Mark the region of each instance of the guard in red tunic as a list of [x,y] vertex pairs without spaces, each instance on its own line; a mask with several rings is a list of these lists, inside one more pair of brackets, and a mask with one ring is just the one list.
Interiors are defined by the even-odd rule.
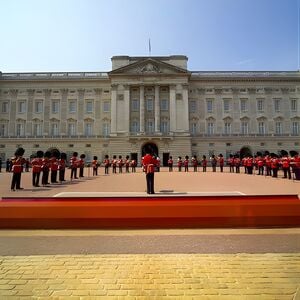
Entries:
[[20,190],[24,189],[22,188],[21,187],[21,177],[23,165],[25,161],[23,157],[25,150],[21,147],[19,147],[15,152],[15,156],[13,160],[12,161],[12,171],[13,173],[11,185],[11,191]]
[[240,173],[240,167],[241,161],[239,156],[237,155],[235,155],[234,158],[234,164],[236,169],[236,173]]
[[61,182],[65,181],[65,175],[66,161],[67,157],[66,153],[61,153],[58,166],[59,174],[59,181]]
[[189,156],[185,156],[185,159],[183,163],[184,165],[184,171],[187,172],[189,171]]
[[195,173],[196,171],[197,173],[198,161],[196,155],[194,155],[191,160],[192,162],[193,168]]
[[182,159],[180,155],[177,160],[178,171],[181,172],[183,161],[182,163]]
[[147,189],[147,194],[154,194],[154,175],[156,164],[157,163],[155,158],[152,156],[152,152],[151,154],[149,149],[143,159],[143,167],[145,171],[146,175]]
[[290,167],[291,159],[287,154],[283,156],[281,160],[281,163],[284,174],[284,178],[288,178],[291,179],[291,169]]
[[171,155],[168,160],[169,173],[170,172],[174,171],[173,170],[173,160]]
[[42,170],[42,158],[44,155],[43,151],[37,151],[37,152],[36,156],[32,159],[31,163],[32,169],[32,184],[34,187],[38,187],[40,186],[39,184],[40,178],[40,174]]
[[80,158],[78,162],[79,170],[79,177],[82,178],[84,177],[84,168],[85,162],[84,160],[86,156],[84,155],[86,154],[82,154],[81,153]]
[[279,163],[279,159],[277,154],[273,153],[271,155],[272,159],[271,160],[271,167],[273,175],[272,177],[276,178],[278,177]]
[[118,161],[116,155],[113,155],[112,164],[112,173],[116,173],[117,171],[116,172],[117,164]]
[[126,173],[129,173],[130,164],[130,160],[128,155],[127,154],[125,161],[125,169]]
[[105,174],[109,174],[109,170],[110,164],[109,156],[107,155],[105,155],[105,157],[104,162],[103,160],[105,170]]
[[124,163],[121,155],[119,155],[119,158],[117,162],[119,170],[119,173],[122,173],[123,169],[123,167]]
[[[223,172],[224,164],[224,159],[223,154],[219,154],[218,160],[220,169],[220,172]],[[232,165],[234,166],[233,157],[231,154],[232,158]],[[234,171],[234,167],[233,168],[233,173]]]
[[137,172],[136,171],[136,167],[137,163],[135,159],[132,159],[130,163],[131,167],[132,174],[133,173]]
[[295,174],[295,178],[296,180],[300,180],[300,157],[298,153],[298,152],[292,150],[291,152],[290,150],[290,154],[292,157],[291,165],[294,173]]
[[93,172],[93,176],[97,176],[98,174],[98,169],[99,165],[98,162],[98,158],[99,157],[95,156],[93,158],[92,164]]
[[74,152],[73,155],[70,160],[71,176],[71,180],[74,179],[78,179],[77,174],[78,160],[77,162],[78,152]]
[[58,183],[57,179],[58,165],[58,161],[59,153],[57,151],[53,151],[50,159],[50,163],[51,177],[51,183]]
[[46,151],[44,154],[44,157],[42,161],[42,184],[44,187],[51,183],[48,182],[49,175],[50,163],[50,158],[51,154],[50,151]]
[[203,155],[201,162],[202,166],[203,173],[204,172],[206,172],[207,168],[207,160],[206,155]]

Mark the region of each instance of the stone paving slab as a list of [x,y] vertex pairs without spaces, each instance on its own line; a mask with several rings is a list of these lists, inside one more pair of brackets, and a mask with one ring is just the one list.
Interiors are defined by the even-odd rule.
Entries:
[[101,255],[65,255],[33,256],[0,256],[0,299],[16,299],[25,297],[35,299],[175,299],[295,299],[300,283],[300,254],[244,254],[212,254],[177,254]]

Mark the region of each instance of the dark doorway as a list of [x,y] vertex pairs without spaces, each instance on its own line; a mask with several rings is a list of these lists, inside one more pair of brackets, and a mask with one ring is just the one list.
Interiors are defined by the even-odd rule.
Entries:
[[168,162],[170,154],[171,153],[163,153],[163,164],[164,168],[166,166],[168,166]]
[[240,151],[240,158],[247,157],[247,156],[251,156],[253,155],[251,150],[250,147],[246,146],[245,146],[241,148]]
[[158,148],[156,144],[152,142],[148,142],[150,143],[147,143],[143,145],[141,150],[142,156],[145,156],[146,152],[150,152],[152,154],[156,156],[158,156],[159,152],[158,153]]
[[131,160],[135,160],[138,165],[138,154],[136,153],[131,153],[130,157],[131,155]]

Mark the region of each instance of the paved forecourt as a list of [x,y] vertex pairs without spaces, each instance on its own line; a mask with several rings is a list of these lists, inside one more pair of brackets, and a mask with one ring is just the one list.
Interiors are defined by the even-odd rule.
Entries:
[[[214,194],[231,194],[260,195],[272,194],[276,195],[281,194],[300,194],[300,181],[283,179],[283,174],[279,171],[279,177],[275,178],[258,175],[249,175],[242,173],[238,174],[229,172],[227,167],[224,173],[217,172],[213,173],[209,167],[208,172],[204,173],[200,171],[196,173],[192,172],[177,172],[176,167],[174,171],[169,173],[166,168],[161,168],[161,172],[155,173],[155,189],[156,193],[163,192],[187,193]],[[92,176],[91,170],[85,167],[85,177],[81,179],[70,181],[70,170],[67,170],[66,175],[67,181],[63,184],[53,184],[46,187],[32,187],[30,172],[22,174],[22,186],[24,190],[14,192],[10,191],[11,173],[0,173],[0,195],[3,197],[43,197],[54,196],[61,193],[75,193],[116,192],[130,192],[145,195],[146,185],[145,174],[137,167],[137,173],[128,173],[104,175],[104,170],[101,168],[98,176]]]
[[[291,229],[179,230],[119,230],[107,231],[103,230],[71,231],[54,230],[50,231],[41,230],[27,231],[6,230],[0,231],[0,299],[292,299],[299,299],[300,276],[300,229]],[[200,193],[279,194],[299,194],[300,183],[290,180],[253,175],[222,173],[179,173],[175,171],[171,175],[164,170],[155,174],[156,192],[169,193]],[[145,175],[139,170],[137,174],[120,174],[104,176],[102,171],[98,177],[87,177],[61,185],[57,184],[44,188],[31,188],[31,173],[23,173],[22,180],[23,191],[11,192],[9,187],[11,174],[2,173],[0,183],[1,196],[39,197],[78,192],[82,193],[117,192],[145,193]]]

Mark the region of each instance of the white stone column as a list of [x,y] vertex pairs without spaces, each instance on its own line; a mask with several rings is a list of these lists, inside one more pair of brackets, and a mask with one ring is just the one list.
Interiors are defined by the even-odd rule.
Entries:
[[124,104],[125,108],[124,115],[125,119],[124,130],[126,133],[127,134],[129,134],[130,122],[130,86],[128,85],[124,85]]
[[189,109],[188,92],[188,84],[183,84],[182,87],[182,96],[184,108],[183,115],[183,130],[189,132]]
[[161,88],[157,85],[155,85],[155,131],[156,133],[160,132],[160,105],[159,92],[159,88]]
[[170,120],[170,132],[175,132],[176,130],[176,86],[174,85],[170,85]]
[[117,86],[115,83],[113,86],[112,84],[111,97],[111,134],[116,134],[117,130]]
[[145,131],[145,108],[144,91],[144,87],[142,84],[140,87],[140,133],[144,133]]

